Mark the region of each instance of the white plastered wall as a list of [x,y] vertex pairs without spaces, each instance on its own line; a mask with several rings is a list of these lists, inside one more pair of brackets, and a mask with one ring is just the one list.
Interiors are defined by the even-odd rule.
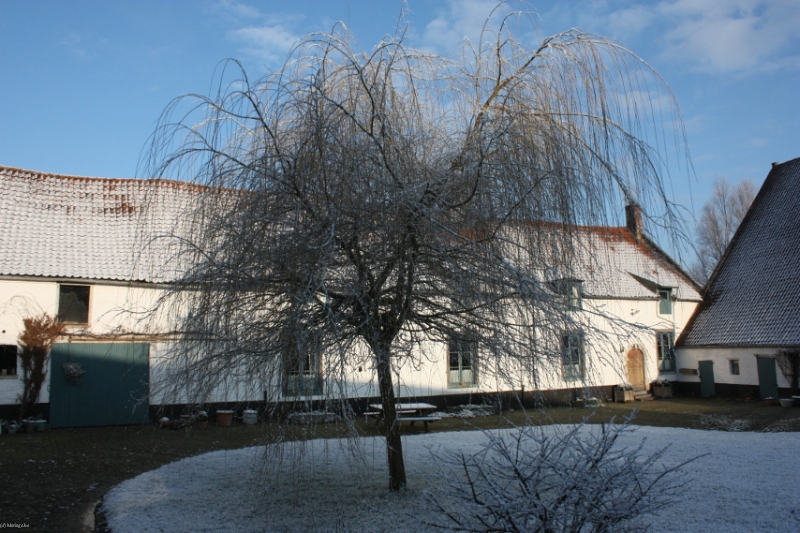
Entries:
[[[626,355],[631,348],[640,348],[644,355],[646,384],[661,378],[677,380],[677,372],[659,373],[657,355],[656,331],[671,331],[678,337],[697,306],[697,302],[681,300],[674,302],[672,315],[660,315],[658,300],[586,299],[584,303],[586,372],[584,381],[565,381],[562,375],[561,361],[558,356],[533,361],[535,376],[526,365],[514,360],[500,361],[509,379],[499,379],[496,367],[499,361],[483,359],[478,353],[477,382],[474,386],[460,387],[448,387],[448,360],[446,343],[423,341],[412,357],[399,359],[394,378],[397,395],[406,398],[520,390],[524,385],[525,391],[610,386],[627,380]],[[379,395],[375,373],[369,365],[369,357],[364,357],[358,364],[349,366],[346,373],[348,380],[347,397],[374,397]]]
[[[778,348],[774,347],[681,347],[676,349],[679,367],[695,369],[699,368],[699,361],[713,361],[715,383],[723,384],[759,386],[757,362],[757,356],[774,356]],[[788,388],[790,384],[777,367],[776,369],[778,388]],[[700,383],[699,375],[680,375],[680,381],[694,383]],[[730,360],[738,360],[740,373],[736,375],[731,372]]]
[[[646,383],[661,377],[676,379],[676,374],[658,375],[655,330],[673,331],[677,337],[694,310],[696,302],[676,301],[671,315],[658,315],[658,300],[586,299],[581,313],[586,325],[586,379],[577,382],[563,380],[560,358],[533,361],[534,371],[515,360],[494,361],[478,358],[476,386],[449,387],[447,344],[424,340],[414,351],[414,357],[403,359],[396,369],[397,393],[404,398],[517,390],[545,390],[615,385],[626,380],[625,353],[634,346],[644,352]],[[158,288],[94,283],[91,290],[88,328],[69,328],[76,342],[85,342],[87,333],[100,342],[150,342],[151,404],[194,402],[199,398],[189,390],[167,395],[158,385],[166,376],[165,368],[170,362],[170,342],[163,334],[174,329],[163,316],[154,321],[146,312],[162,294]],[[57,312],[58,283],[47,281],[21,281],[1,280],[0,288],[0,344],[17,344],[23,318],[47,312],[52,315]],[[262,400],[265,388],[280,386],[241,376],[229,379],[200,399],[207,402],[237,401],[242,402]],[[368,356],[363,356],[344,369],[347,381],[343,397],[378,397],[377,381]],[[0,404],[15,404],[23,386],[18,377],[0,378]],[[49,402],[49,380],[43,387],[40,402]],[[496,367],[499,363],[511,379],[497,379]],[[338,392],[329,390],[328,396],[340,396]],[[678,356],[678,367],[686,366]]]

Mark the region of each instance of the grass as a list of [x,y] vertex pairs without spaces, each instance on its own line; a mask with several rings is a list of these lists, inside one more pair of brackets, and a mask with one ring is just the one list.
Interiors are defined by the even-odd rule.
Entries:
[[[343,436],[347,428],[342,424],[329,424],[309,427],[266,424],[246,426],[240,424],[227,428],[212,426],[207,430],[189,429],[173,431],[158,428],[154,425],[138,426],[49,430],[43,433],[12,435],[0,435],[0,523],[28,524],[24,531],[61,532],[83,532],[91,521],[94,507],[105,493],[120,482],[173,461],[214,450],[231,449],[260,444],[281,432],[286,439],[330,438]],[[502,414],[470,419],[444,419],[429,425],[432,432],[489,429],[524,424],[528,418],[534,423],[576,423],[591,414],[590,423],[608,422],[613,418],[620,421],[637,409],[636,423],[642,425],[735,431],[800,431],[800,408],[767,407],[760,402],[674,398],[633,404],[609,404],[595,409],[551,408],[539,411],[507,411]],[[355,429],[362,435],[375,435],[379,432],[373,423],[360,418]],[[422,427],[403,427],[404,434],[421,433]]]

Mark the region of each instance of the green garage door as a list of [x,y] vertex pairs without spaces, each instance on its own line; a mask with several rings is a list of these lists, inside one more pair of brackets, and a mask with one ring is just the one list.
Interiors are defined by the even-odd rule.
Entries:
[[[149,344],[139,343],[70,343],[53,345],[51,353],[50,394],[50,422],[53,427],[72,427],[144,424],[149,422]],[[85,373],[78,379],[70,382],[63,369],[64,362],[78,363]]]

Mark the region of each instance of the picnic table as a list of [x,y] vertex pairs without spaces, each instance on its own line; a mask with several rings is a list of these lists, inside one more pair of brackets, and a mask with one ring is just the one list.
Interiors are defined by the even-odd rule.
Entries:
[[[430,412],[437,410],[436,406],[428,403],[416,402],[410,403],[400,403],[396,404],[396,410],[398,422],[408,421],[412,427],[416,421],[421,421],[424,425],[425,432],[428,432],[428,423],[434,421],[441,420],[441,417],[431,415]],[[370,404],[369,407],[372,411],[366,412],[365,416],[376,418],[376,428],[384,418],[383,413],[383,404]]]

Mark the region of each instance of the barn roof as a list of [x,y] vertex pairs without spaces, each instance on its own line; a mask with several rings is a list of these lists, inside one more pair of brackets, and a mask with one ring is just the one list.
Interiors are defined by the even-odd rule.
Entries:
[[784,163],[774,165],[711,278],[703,301],[677,343],[683,346],[800,346],[800,221],[800,157]]

